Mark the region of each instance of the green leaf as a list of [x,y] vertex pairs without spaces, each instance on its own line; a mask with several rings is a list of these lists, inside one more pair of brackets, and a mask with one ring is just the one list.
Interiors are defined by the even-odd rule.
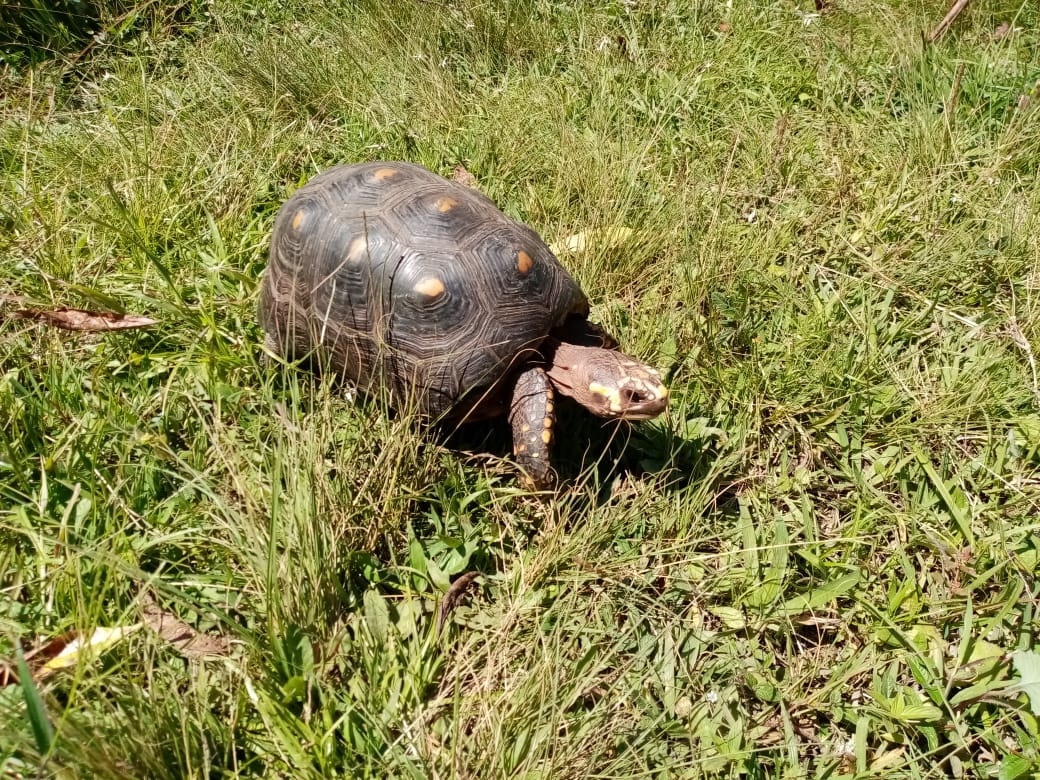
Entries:
[[[949,485],[944,481],[935,468],[930,458],[920,449],[914,448],[919,464],[925,472],[935,490],[938,494],[955,522],[964,541],[970,545],[974,542],[971,526],[970,513],[966,506],[961,493],[955,484]],[[959,495],[961,500],[956,500]]]
[[389,628],[389,609],[384,598],[378,591],[371,589],[365,591],[363,599],[364,605],[364,618],[370,633],[377,643],[382,644],[386,642]]
[[1017,687],[1027,695],[1033,715],[1040,716],[1040,652],[1029,650],[1021,650],[1011,653],[1014,668],[1021,678]]
[[999,646],[981,639],[973,639],[970,643],[968,654],[962,665],[957,668],[953,678],[959,683],[973,682],[984,676],[992,674],[1002,662],[1004,655],[1004,649]]
[[787,615],[795,615],[825,606],[853,589],[860,583],[861,574],[857,571],[826,583],[804,594],[800,594],[790,599],[781,606],[781,613]]
[[23,654],[20,642],[16,641],[16,660],[20,684],[26,704],[26,709],[37,747],[41,754],[47,754],[51,751],[54,740],[54,730],[39,692],[35,685],[30,671]]
[[709,612],[719,618],[728,629],[741,629],[746,627],[747,623],[744,615],[740,610],[730,607],[719,606],[709,608]]
[[1032,775],[1036,765],[1034,762],[1023,756],[1013,754],[1009,754],[1004,756],[1000,763],[997,776],[999,780],[1021,780]]
[[927,704],[909,704],[899,708],[898,711],[893,711],[890,715],[894,718],[907,722],[922,721],[933,721],[940,720],[943,715],[942,710],[935,706]]
[[419,540],[413,538],[409,543],[409,555],[411,567],[421,576],[425,578],[427,571],[427,561],[423,547]]
[[431,559],[426,562],[427,574],[434,587],[443,592],[447,591],[451,585],[450,577],[438,566],[436,562]]

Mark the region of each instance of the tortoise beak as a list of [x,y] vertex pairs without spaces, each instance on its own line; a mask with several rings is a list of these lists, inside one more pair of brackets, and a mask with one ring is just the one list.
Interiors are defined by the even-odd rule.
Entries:
[[611,418],[631,420],[644,420],[651,419],[661,414],[667,408],[669,391],[652,370],[645,370],[637,373],[632,371],[614,385],[608,386],[595,382],[589,383],[589,392],[598,399],[602,399],[600,403],[588,405],[590,409],[600,416]]
[[664,412],[667,407],[669,393],[668,388],[659,382],[651,383],[644,380],[637,382],[631,381],[618,389],[620,412],[615,415],[619,418],[629,420],[645,420],[654,418]]

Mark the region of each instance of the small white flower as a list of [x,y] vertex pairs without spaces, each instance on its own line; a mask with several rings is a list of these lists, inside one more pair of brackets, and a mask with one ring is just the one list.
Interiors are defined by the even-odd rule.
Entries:
[[708,703],[713,704],[717,703],[719,699],[718,691],[713,690],[709,690],[705,695],[705,699]]
[[744,214],[744,219],[750,224],[754,223],[757,218],[757,210],[753,208]]

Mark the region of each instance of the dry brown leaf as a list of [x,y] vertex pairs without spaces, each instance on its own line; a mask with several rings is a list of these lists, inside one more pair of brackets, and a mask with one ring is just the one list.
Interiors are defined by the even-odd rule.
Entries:
[[[58,656],[71,643],[76,639],[76,632],[68,632],[58,637],[53,638],[27,650],[25,654],[25,659],[31,670],[36,670],[43,664]],[[19,684],[19,680],[15,666],[6,660],[0,662],[0,687]]]
[[[142,623],[128,626],[106,627],[96,628],[87,638],[75,632],[70,632],[45,641],[25,652],[25,658],[35,681],[44,680],[61,670],[74,667],[81,661],[86,653],[92,658],[121,642],[127,636],[142,627]],[[10,663],[0,662],[0,687],[19,683],[16,670]]]
[[9,685],[16,685],[20,683],[15,669],[8,661],[0,660],[0,689]]
[[24,304],[28,301],[24,297],[5,293],[0,293],[0,305],[19,305]]
[[835,630],[843,624],[840,618],[827,616],[818,613],[806,612],[791,617],[792,622],[797,625],[802,626],[828,630]]
[[454,168],[452,177],[455,182],[459,183],[471,188],[477,188],[477,178],[462,165],[458,164]]
[[24,654],[26,662],[32,667],[41,665],[56,657],[65,650],[67,646],[76,640],[77,636],[76,631],[70,631],[60,636],[52,638],[27,649]]
[[615,249],[629,239],[633,233],[633,229],[623,226],[612,227],[579,232],[549,245],[553,253],[558,255],[580,253],[593,246],[604,249]]
[[121,642],[128,636],[142,627],[141,623],[127,626],[99,627],[87,638],[76,636],[65,644],[60,651],[38,666],[34,665],[34,676],[38,679],[44,679],[59,670],[71,668],[79,663],[85,652],[94,657]]
[[174,615],[162,609],[151,596],[147,594],[143,610],[144,623],[181,654],[189,658],[197,658],[209,656],[222,656],[228,653],[230,642],[226,637],[202,634]]
[[438,613],[437,626],[438,633],[442,630],[444,625],[451,614],[460,603],[480,573],[472,570],[463,574],[453,582],[444,596]]
[[26,309],[11,312],[10,316],[15,319],[32,320],[71,331],[90,332],[121,330],[146,327],[157,324],[157,320],[139,315],[110,312],[96,312],[64,307],[52,310]]

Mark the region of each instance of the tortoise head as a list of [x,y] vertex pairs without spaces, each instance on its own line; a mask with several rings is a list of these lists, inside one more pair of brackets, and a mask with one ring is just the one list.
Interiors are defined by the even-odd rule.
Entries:
[[546,370],[553,385],[559,392],[572,398],[599,417],[633,420],[644,420],[658,416],[667,408],[669,390],[663,383],[658,371],[639,361],[615,350],[596,346],[586,346],[565,342],[558,342],[548,351],[549,365]]

